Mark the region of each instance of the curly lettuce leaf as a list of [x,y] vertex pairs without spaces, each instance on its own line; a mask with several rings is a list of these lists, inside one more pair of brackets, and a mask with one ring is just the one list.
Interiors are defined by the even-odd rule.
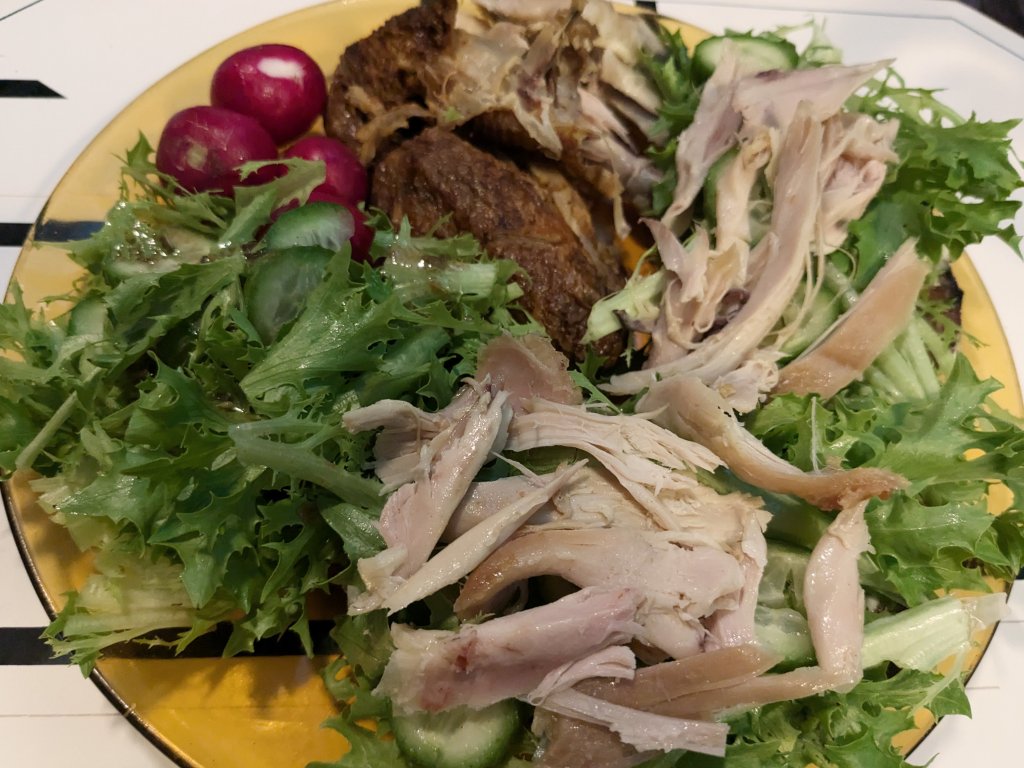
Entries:
[[[991,483],[1002,482],[1018,501],[1024,497],[1024,471],[1018,458],[1024,447],[1024,437],[1019,420],[1000,411],[988,398],[999,384],[979,380],[965,358],[959,356],[936,398],[914,404],[901,403],[881,406],[870,396],[844,393],[824,403],[814,397],[778,397],[748,419],[748,427],[774,451],[806,470],[822,466],[881,466],[903,474],[910,484],[907,490],[870,506],[866,515],[875,552],[870,558],[889,587],[909,606],[925,602],[940,590],[956,588],[988,590],[987,575],[1012,580],[1024,561],[1024,513],[1014,508],[998,516],[990,514],[987,497]],[[814,513],[792,504],[789,511],[803,521]]]
[[[487,259],[473,238],[413,237],[406,223],[394,229],[378,215],[375,257],[387,260],[389,270],[351,262],[347,247],[334,254],[326,277],[279,340],[266,345],[252,324],[245,287],[263,246],[253,240],[277,206],[302,197],[323,177],[317,163],[284,163],[285,173],[266,185],[240,188],[233,198],[186,194],[154,169],[144,137],[127,155],[123,196],[94,237],[71,246],[73,257],[88,269],[70,312],[51,321],[25,306],[15,285],[12,302],[0,307],[0,336],[10,354],[0,358],[0,403],[16,404],[1,415],[0,470],[32,469],[43,474],[47,501],[83,548],[121,552],[122,564],[95,577],[96,590],[118,591],[118,574],[156,562],[170,564],[157,575],[175,582],[183,647],[217,620],[231,617],[225,654],[249,651],[259,639],[293,631],[312,652],[306,597],[352,580],[351,560],[381,545],[373,526],[382,504],[379,482],[366,474],[373,434],[350,435],[341,423],[345,410],[385,397],[403,397],[421,406],[447,404],[458,380],[475,368],[476,351],[493,335],[537,329],[513,307],[520,289],[509,282],[515,264]],[[51,629],[55,647],[70,649],[87,669],[105,646],[126,640],[152,641],[147,613],[122,610],[113,630],[103,604],[77,597]]]
[[907,87],[898,75],[891,71],[848,102],[846,107],[885,120],[899,120],[899,129],[894,148],[900,160],[889,172],[886,182],[864,216],[850,224],[849,248],[860,256],[856,274],[856,286],[861,290],[883,261],[909,238],[916,238],[919,253],[937,263],[941,258],[958,258],[966,247],[994,235],[1019,251],[1020,237],[1012,222],[1022,203],[1010,198],[1022,182],[1014,161],[1010,133],[1020,121],[981,121],[974,116],[964,119],[941,102],[934,91]]
[[388,257],[380,271],[368,265],[353,263],[345,252],[339,252],[328,265],[325,281],[312,292],[302,313],[260,361],[241,379],[240,386],[251,404],[263,414],[278,415],[300,399],[325,388],[355,389],[364,405],[401,390],[419,393],[436,407],[446,404],[459,378],[473,371],[477,351],[486,340],[506,330],[522,332],[535,326],[513,320],[508,306],[519,294],[508,281],[516,267],[510,262],[485,261],[477,245],[466,259],[464,237],[451,241],[447,259],[437,255],[449,241],[430,240],[430,249],[420,246],[422,238],[402,240],[407,228],[381,235]]
[[678,137],[692,122],[700,97],[700,88],[694,80],[690,55],[681,35],[662,30],[661,37],[667,53],[657,58],[648,56],[642,58],[641,65],[661,99],[656,122],[650,130],[650,137],[654,143],[649,151],[652,160],[664,176],[652,189],[652,211],[654,215],[661,215],[671,203],[678,177],[674,159],[678,143]]
[[868,765],[880,768],[903,768],[906,764],[902,755],[891,743],[895,736],[914,727],[914,715],[923,706],[938,718],[952,714],[970,714],[970,706],[958,677],[904,670],[889,678],[883,676],[865,680],[847,694],[829,693],[802,700],[769,705],[730,722],[737,741],[729,747],[725,764],[729,768],[752,766],[802,767],[811,764],[839,768],[857,768]]
[[955,714],[970,715],[970,705],[958,677],[904,670],[889,678],[880,673],[869,676],[848,693],[827,693],[799,700],[770,704],[730,719],[729,724],[734,737],[728,746],[724,759],[676,752],[662,755],[642,764],[642,768],[805,768],[810,765],[826,768],[907,768],[904,756],[893,744],[893,738],[915,727],[915,713],[924,707],[937,718]]
[[262,166],[271,165],[281,172],[271,181],[258,185],[237,187],[233,196],[184,190],[173,178],[156,170],[154,151],[146,136],[140,134],[136,143],[123,158],[120,200],[108,213],[102,228],[91,237],[68,245],[69,256],[92,274],[112,285],[131,275],[172,271],[183,264],[197,264],[239,252],[249,245],[268,222],[273,211],[291,203],[304,201],[315,187],[323,182],[325,172],[323,163],[293,158],[246,164],[242,173],[249,173]]
[[393,649],[387,617],[383,610],[339,618],[330,634],[342,654],[323,673],[326,686],[339,705],[339,713],[325,722],[322,726],[338,730],[350,744],[350,749],[334,763],[312,763],[308,768],[408,768],[393,738],[388,738],[391,707],[387,698],[374,696],[372,691],[381,675]]

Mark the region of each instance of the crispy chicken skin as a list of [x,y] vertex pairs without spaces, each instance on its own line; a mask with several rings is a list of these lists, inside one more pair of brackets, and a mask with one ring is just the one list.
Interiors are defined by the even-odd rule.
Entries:
[[[433,231],[440,236],[452,236],[465,231],[474,235],[493,258],[514,260],[524,271],[517,277],[524,289],[523,305],[546,329],[559,349],[573,356],[584,353],[580,343],[592,304],[617,287],[590,270],[582,244],[533,178],[512,163],[479,149],[448,130],[430,128],[391,151],[373,170],[370,203],[386,212],[394,222],[406,217],[417,234]],[[597,350],[604,355],[617,355],[621,341],[617,334],[598,341]]]
[[[331,80],[324,131],[353,148],[370,168],[373,181],[369,204],[385,211],[395,223],[407,216],[415,232],[451,236],[467,232],[475,236],[492,257],[513,260],[523,269],[517,279],[525,290],[522,306],[546,329],[558,349],[577,359],[587,351],[581,343],[592,304],[623,285],[625,276],[610,224],[611,200],[633,184],[639,170],[628,164],[627,177],[619,178],[600,153],[620,140],[577,103],[596,101],[592,93],[583,94],[580,67],[587,65],[590,79],[600,76],[596,64],[573,48],[580,34],[597,35],[599,27],[578,17],[579,35],[557,34],[558,24],[528,44],[526,28],[503,22],[478,35],[463,28],[468,21],[457,22],[457,0],[424,0],[344,50]],[[546,131],[550,101],[556,97],[548,80],[557,72],[564,83],[556,89],[563,99],[556,150],[540,173],[536,141],[523,134],[521,122]],[[603,200],[600,238],[595,232],[596,218],[580,202],[578,183]],[[597,353],[612,360],[622,351],[624,339],[617,333],[594,344]],[[476,83],[474,76],[492,72],[477,55],[494,55],[495,77]],[[519,44],[532,47],[526,59],[516,53]],[[511,120],[510,130],[482,130],[486,125],[503,126]],[[469,110],[466,126],[451,116]],[[522,98],[536,88],[540,101]],[[594,184],[599,175],[608,184]]]
[[361,132],[372,120],[412,102],[424,102],[428,88],[423,79],[424,61],[439,55],[451,45],[457,7],[457,0],[424,0],[421,4],[393,18],[371,35],[349,46],[341,56],[330,83],[327,109],[325,115],[325,129],[328,134],[343,141],[359,153],[364,149],[365,137]]

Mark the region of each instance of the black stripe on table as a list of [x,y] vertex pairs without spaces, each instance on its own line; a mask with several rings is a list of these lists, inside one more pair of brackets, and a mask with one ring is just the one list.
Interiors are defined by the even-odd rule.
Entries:
[[65,243],[88,238],[103,227],[104,223],[100,221],[69,221],[49,219],[37,222],[33,237],[34,241],[40,243]]
[[[33,238],[35,242],[56,243],[66,243],[86,239],[102,228],[104,222],[94,221],[80,221],[47,220],[36,223]],[[0,247],[21,247],[32,229],[32,225],[28,223],[12,222],[0,222]]]
[[63,99],[62,95],[38,80],[0,79],[0,98],[40,98]]
[[[163,644],[149,645],[138,643],[119,643],[104,649],[102,656],[109,658],[158,659],[183,658],[222,658],[232,628],[225,624],[197,638],[180,653],[176,653],[173,645],[178,632],[155,633],[147,637],[158,640]],[[0,666],[69,664],[67,656],[54,658],[52,650],[43,638],[44,627],[0,627]],[[264,657],[305,656],[305,651],[297,635],[290,632],[279,637],[262,639],[254,643],[254,653],[239,655]],[[336,647],[329,634],[334,625],[334,621],[319,620],[310,622],[313,655],[329,655],[336,652]]]
[[652,12],[657,13],[657,3],[653,1],[647,0],[637,0],[636,6],[642,9]]
[[0,247],[20,247],[26,238],[32,225],[25,223],[0,222]]
[[0,16],[0,22],[10,18],[21,12],[26,10],[42,2],[42,0],[32,0],[32,1],[7,13],[6,15]]
[[0,632],[0,666],[66,664],[66,660],[62,658],[55,658],[50,648],[41,638],[44,628],[36,627],[1,627]]

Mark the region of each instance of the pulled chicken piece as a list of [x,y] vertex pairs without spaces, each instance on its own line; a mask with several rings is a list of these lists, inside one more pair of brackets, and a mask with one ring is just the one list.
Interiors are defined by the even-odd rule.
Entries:
[[384,485],[383,491],[388,492],[414,480],[421,463],[421,449],[465,414],[477,399],[477,389],[471,384],[461,387],[448,405],[436,412],[426,412],[405,401],[387,399],[346,412],[341,419],[343,424],[351,433],[380,429],[375,441],[373,469]]
[[735,686],[764,674],[782,659],[754,643],[708,651],[681,659],[662,662],[638,669],[631,679],[585,681],[578,687],[584,692],[624,706],[646,710],[656,710],[676,698]]
[[503,545],[470,574],[454,606],[457,614],[464,619],[501,608],[500,601],[517,583],[539,575],[556,575],[578,586],[631,587],[644,597],[636,619],[644,628],[643,639],[647,644],[677,658],[699,652],[705,636],[697,620],[723,607],[737,604],[744,584],[744,574],[735,556],[716,547],[681,547],[671,532],[613,528],[571,530],[545,530],[521,535]]
[[721,464],[719,458],[702,445],[685,439],[641,416],[599,414],[580,406],[567,406],[538,399],[531,403],[528,412],[518,415],[511,423],[507,448],[512,451],[524,451],[536,448],[562,446],[583,450],[601,464],[665,531],[678,528],[678,514],[672,507],[674,503],[686,503],[687,497],[700,492],[701,485],[692,471],[697,468],[711,471]]
[[[522,532],[550,528],[554,529],[620,527],[639,529],[656,529],[656,523],[643,507],[605,470],[588,464],[575,473],[566,485],[557,490],[549,501],[525,522]],[[506,506],[515,502],[544,482],[545,476],[515,475],[504,478],[473,483],[449,522],[442,541],[452,541],[493,515]],[[715,499],[724,499],[736,504],[723,503],[716,511],[724,527],[728,531],[728,519],[740,507],[737,500],[715,495]],[[719,531],[715,531],[719,538],[725,538]]]
[[841,247],[846,238],[849,222],[860,219],[886,179],[889,164],[896,164],[899,158],[892,148],[900,126],[898,119],[880,122],[869,116],[861,114],[841,113],[826,121],[823,157],[823,172],[826,179],[822,196],[821,224],[823,250],[830,252]]
[[534,689],[554,670],[608,647],[629,643],[641,629],[633,620],[641,597],[634,590],[590,588],[575,592],[554,602],[477,624],[466,624],[456,631],[414,629],[404,625],[394,625],[391,632],[395,647],[376,690],[390,698],[396,712],[441,711],[459,706],[481,708],[505,699],[522,696]]
[[667,716],[626,707],[570,689],[557,691],[540,702],[541,708],[566,716],[603,726],[618,735],[620,740],[640,752],[667,752],[678,749],[720,757],[724,756],[729,728],[727,724],[713,721]]
[[823,121],[840,112],[846,100],[879,71],[891,64],[891,59],[855,65],[833,65],[784,71],[776,70],[759,73],[743,78],[736,88],[733,102],[734,106],[741,114],[746,125],[785,129],[804,104],[815,120]]
[[[859,582],[856,560],[871,547],[863,515],[866,502],[840,512],[812,551],[804,581],[804,591],[812,639],[818,664],[779,674],[767,673],[780,660],[753,643],[713,650],[692,657],[656,664],[637,670],[633,676],[609,680],[594,679],[581,682],[576,688],[580,694],[666,717],[711,719],[778,701],[792,700],[828,691],[848,691],[862,678],[860,650],[863,643],[864,594]],[[634,749],[593,726],[584,727],[551,716],[540,721],[547,740],[545,748],[555,760],[541,763],[556,768],[572,765],[565,756],[591,749],[581,741],[585,738],[606,747],[609,757],[599,764],[614,768],[628,768],[650,755],[637,754]]]
[[709,717],[722,716],[779,701],[793,700],[828,691],[848,692],[862,677],[861,652],[864,634],[864,592],[859,582],[857,559],[871,546],[864,517],[865,501],[841,512],[830,525],[812,552],[804,579],[804,596],[817,665],[798,668],[784,673],[759,675],[733,685],[675,697],[651,707],[651,711],[675,717]]
[[904,331],[911,319],[920,293],[931,268],[917,256],[913,241],[908,241],[887,261],[849,311],[842,316],[824,338],[781,370],[775,393],[817,394],[827,399],[862,376],[867,367]]
[[733,606],[719,609],[703,622],[709,634],[704,644],[705,650],[721,647],[740,646],[757,643],[755,617],[759,588],[767,561],[767,544],[763,530],[757,518],[751,514],[746,520],[739,548],[739,560],[744,579],[738,603]]
[[[899,125],[841,111],[847,98],[888,62],[753,74],[743,71],[731,46],[725,46],[722,60],[707,83],[692,124],[680,135],[675,159],[678,180],[673,201],[658,224],[649,223],[665,270],[665,283],[643,370],[615,376],[605,389],[616,395],[636,394],[654,379],[687,373],[715,386],[740,411],[751,411],[777,383],[780,347],[799,325],[820,283],[814,280],[814,264],[843,243],[849,222],[862,214],[885,180],[888,165],[897,159],[891,148]],[[704,185],[713,164],[738,145],[735,157],[727,162],[716,183],[716,231],[713,236],[699,229],[685,245],[675,242],[675,233]],[[751,215],[752,192],[762,178],[771,189],[772,211],[768,227]],[[786,308],[791,306],[807,276],[798,319],[780,325]]]
[[367,590],[349,603],[349,613],[360,613],[375,609],[426,563],[452,515],[478,471],[504,444],[511,411],[504,393],[493,394],[479,385],[473,391],[474,399],[464,413],[434,437],[420,452],[414,480],[402,486],[389,496],[377,526],[388,548],[373,556],[359,560],[357,566]]
[[384,608],[393,613],[454,583],[468,574],[506,541],[556,493],[566,485],[584,464],[580,463],[573,466],[560,469],[542,478],[534,488],[494,513],[448,544],[399,585],[384,601]]
[[734,146],[741,124],[741,114],[733,105],[735,92],[741,76],[740,62],[733,45],[727,42],[720,62],[705,85],[692,122],[679,136],[675,159],[677,179],[673,200],[663,215],[662,222],[671,229],[693,203],[714,163]]
[[749,290],[749,298],[722,329],[704,339],[691,351],[675,359],[636,371],[612,377],[607,389],[616,394],[630,394],[638,392],[657,378],[685,374],[693,375],[710,384],[738,368],[772,331],[791,302],[807,269],[822,193],[821,164],[823,125],[810,114],[808,109],[801,108],[788,127],[778,158],[773,190],[774,203],[770,230],[755,246],[752,255],[760,264]]
[[517,502],[535,490],[542,481],[542,478],[525,475],[514,475],[487,481],[471,482],[466,494],[452,515],[440,540],[444,543],[451,543],[502,509]]
[[489,380],[493,386],[509,393],[509,403],[516,413],[523,412],[526,403],[537,398],[568,405],[578,405],[582,403],[582,392],[568,372],[569,360],[553,347],[548,339],[535,334],[515,337],[505,334],[486,343],[478,355],[476,376],[478,380]]
[[675,376],[653,384],[637,406],[652,414],[653,422],[671,429],[687,439],[698,441],[716,453],[728,468],[746,482],[769,491],[796,495],[822,509],[830,510],[846,508],[872,497],[884,497],[906,486],[907,482],[902,476],[881,468],[860,467],[849,470],[825,470],[805,472],[773,454],[739,423],[726,401],[715,391],[693,376]]
[[[601,726],[616,734],[621,743],[641,752],[666,752],[677,749],[721,755],[724,751],[728,728],[720,723],[679,719],[655,715],[589,695],[578,689],[575,684],[603,678],[631,679],[636,672],[636,656],[623,646],[613,646],[552,672],[524,698],[536,707],[535,722],[553,717],[568,717],[578,721]],[[591,765],[579,762],[578,755],[574,765]]]
[[865,595],[860,583],[857,561],[860,555],[871,550],[870,538],[864,516],[867,501],[863,501],[840,512],[819,540],[810,556],[804,578],[804,597],[811,637],[818,666],[836,680],[832,689],[843,691],[851,689],[861,677],[861,650],[863,642]]
[[[705,652],[677,660],[668,661],[637,669],[633,676],[614,679],[596,679],[581,681],[575,688],[579,693],[623,707],[648,713],[662,708],[674,698],[732,687],[762,675],[778,662],[779,658],[755,645],[744,645]],[[542,710],[537,713],[536,726],[542,737],[542,748],[534,764],[548,768],[577,768],[581,766],[593,766],[597,768],[627,768],[655,757],[655,751],[643,752],[628,744],[606,726]]]

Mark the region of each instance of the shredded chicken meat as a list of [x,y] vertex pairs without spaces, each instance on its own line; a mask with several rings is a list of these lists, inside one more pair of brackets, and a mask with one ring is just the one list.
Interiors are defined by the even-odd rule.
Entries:
[[483,707],[504,699],[527,695],[555,669],[607,647],[626,644],[641,630],[633,619],[641,597],[631,589],[584,589],[549,604],[500,617],[478,625],[466,624],[459,631],[425,630],[396,625],[391,629],[395,647],[376,690],[390,698],[397,712],[445,710],[457,706]]
[[638,392],[657,378],[685,374],[697,376],[709,383],[739,367],[773,329],[790,303],[807,268],[821,194],[820,173],[823,127],[806,109],[799,112],[790,124],[777,161],[771,229],[755,246],[750,259],[762,262],[749,291],[749,298],[723,329],[708,337],[693,350],[674,360],[642,370],[613,377],[608,389],[618,395]]
[[823,339],[781,370],[775,392],[805,394],[816,393],[824,397],[830,397],[860,377],[868,366],[900,335],[909,323],[930,268],[917,256],[913,242],[908,241],[885,264],[849,311],[837,321],[836,325]]
[[[909,242],[889,260],[856,303],[818,342],[780,370],[779,362],[821,285],[824,264],[878,193],[892,164],[898,124],[844,111],[848,98],[888,63],[753,72],[729,40],[675,149],[675,190],[664,216],[649,219],[654,188],[663,178],[647,150],[660,126],[661,95],[638,66],[643,57],[663,53],[663,42],[647,15],[620,14],[607,0],[478,0],[472,13],[453,0],[425,0],[344,52],[331,84],[325,127],[371,163],[370,203],[419,234],[471,234],[490,255],[519,265],[520,310],[543,325],[547,335],[501,336],[479,349],[476,370],[446,407],[433,412],[388,399],[344,414],[350,432],[376,431],[372,467],[388,495],[377,526],[386,548],[355,563],[363,587],[349,590],[349,613],[395,613],[452,587],[457,630],[391,625],[394,650],[376,689],[399,714],[482,707],[514,697],[533,705],[538,768],[628,768],[672,749],[724,755],[730,714],[781,700],[849,689],[861,679],[864,605],[857,560],[872,548],[864,515],[868,503],[906,487],[903,476],[874,467],[804,471],[770,452],[738,419],[773,392],[833,394],[856,379],[907,324],[928,271]],[[770,551],[764,534],[771,517],[759,492],[791,495],[836,514],[811,552],[800,584],[815,664],[778,673],[779,657],[760,643],[755,618]],[[616,311],[623,328],[649,335],[643,368],[612,375],[604,390],[614,396],[641,396],[623,412],[588,401],[570,364],[594,351],[616,360],[626,334],[584,336],[592,306],[625,283],[621,243],[636,222],[656,248],[660,270],[631,310],[641,319]],[[711,476],[725,469],[753,490],[723,493]],[[538,582],[561,597],[536,603]],[[703,193],[709,220],[692,227]],[[532,461],[546,449],[556,452],[550,465]]]
[[[377,428],[389,461],[416,464],[389,499],[379,525],[388,549],[357,564],[367,590],[351,596],[350,613],[382,608],[392,613],[462,581],[454,613],[466,622],[455,632],[392,626],[393,651],[377,690],[391,699],[396,712],[440,711],[460,706],[479,708],[515,696],[536,706],[535,728],[545,741],[537,764],[566,767],[600,749],[592,764],[623,768],[673,748],[722,755],[728,730],[719,716],[736,709],[850,686],[860,679],[864,600],[856,560],[870,546],[863,515],[867,498],[898,488],[901,479],[871,470],[804,474],[770,454],[740,426],[717,393],[693,377],[676,377],[654,384],[633,415],[606,415],[587,409],[567,372],[566,359],[540,337],[501,337],[481,350],[477,379],[469,380],[448,407],[434,414],[389,401],[348,413],[349,428]],[[802,587],[817,665],[769,675],[778,658],[760,647],[754,623],[757,594],[766,562],[765,513],[757,499],[740,494],[721,494],[701,483],[698,474],[724,465],[749,482],[770,490],[798,493],[824,507],[842,508],[811,554]],[[475,479],[484,462],[508,452],[558,446],[577,450],[592,458],[537,476],[506,457],[521,473],[495,480]],[[523,609],[522,592],[535,577],[555,577],[570,591],[558,600]]]
[[[849,222],[861,216],[882,185],[889,165],[897,159],[891,148],[899,125],[841,111],[845,100],[888,62],[753,73],[745,71],[734,49],[726,40],[721,61],[706,84],[691,125],[680,136],[675,160],[678,179],[673,200],[659,223],[648,222],[667,277],[643,369],[614,377],[606,389],[615,395],[636,394],[656,379],[690,374],[715,387],[738,411],[751,411],[777,383],[779,350],[793,330],[780,324],[786,310],[795,304],[807,306],[818,285],[813,276],[821,271],[821,259],[843,243]],[[698,227],[685,244],[674,237],[708,179],[711,167],[730,151],[735,151],[715,181],[715,229],[712,234]],[[755,228],[754,191],[762,181],[770,189],[771,217],[765,228]]]
[[705,635],[697,619],[711,614],[724,604],[733,605],[745,582],[741,565],[734,556],[716,547],[680,547],[670,532],[635,530],[620,528],[548,530],[522,535],[504,545],[472,572],[455,604],[456,613],[465,618],[499,609],[501,597],[519,582],[539,575],[556,575],[578,586],[628,586],[644,596],[637,621],[645,628],[644,641],[676,658],[699,652]]
[[740,424],[726,401],[716,392],[694,377],[676,376],[653,384],[638,405],[650,413],[654,421],[672,429],[687,438],[700,441],[717,454],[731,470],[745,481],[765,490],[796,495],[823,509],[840,509],[874,497],[885,497],[906,486],[906,479],[892,472],[879,468],[861,467],[849,470],[823,470],[806,473],[772,453]]
[[358,561],[359,572],[368,589],[349,607],[362,611],[378,608],[386,597],[395,591],[425,564],[476,474],[492,455],[503,447],[511,411],[504,391],[493,394],[481,385],[472,387],[472,401],[458,418],[442,430],[421,449],[412,480],[392,493],[385,504],[378,526],[387,548],[377,555]]

